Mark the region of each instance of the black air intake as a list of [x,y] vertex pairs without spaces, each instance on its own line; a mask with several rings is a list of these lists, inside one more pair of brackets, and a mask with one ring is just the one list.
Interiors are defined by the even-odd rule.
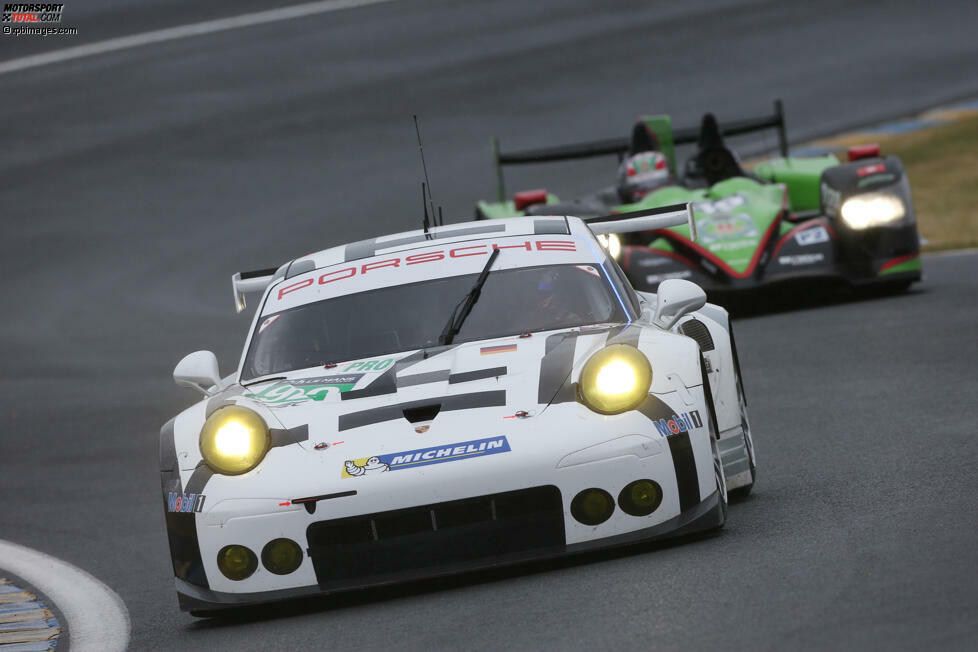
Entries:
[[559,490],[552,485],[528,489],[314,523],[306,529],[310,553],[319,585],[344,584],[355,578],[369,584],[372,577],[389,576],[458,563],[476,563],[516,553],[563,546],[565,542],[562,500]]
[[692,319],[683,323],[680,327],[681,332],[685,335],[697,341],[700,347],[702,352],[712,351],[715,348],[713,340],[707,327],[700,321],[696,319]]

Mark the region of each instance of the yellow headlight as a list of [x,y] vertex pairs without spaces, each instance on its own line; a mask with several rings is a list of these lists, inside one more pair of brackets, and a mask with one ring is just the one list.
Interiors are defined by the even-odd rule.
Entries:
[[880,193],[870,193],[852,197],[843,203],[841,209],[841,216],[850,227],[857,230],[887,224],[898,220],[904,217],[906,211],[903,201],[896,195]]
[[652,382],[652,370],[648,360],[637,348],[627,345],[618,344],[609,346],[593,355],[583,368],[580,379],[579,390],[582,402],[594,411],[603,414],[616,414],[637,408],[645,399]]
[[268,428],[263,419],[253,411],[238,406],[228,406],[217,410],[208,418],[201,431],[199,445],[204,460],[215,472],[226,475],[239,475],[251,470],[259,464],[268,450],[270,441]]

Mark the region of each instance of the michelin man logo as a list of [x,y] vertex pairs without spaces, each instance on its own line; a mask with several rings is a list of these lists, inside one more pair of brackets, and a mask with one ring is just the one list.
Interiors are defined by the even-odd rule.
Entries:
[[481,439],[447,444],[406,451],[388,453],[344,461],[341,478],[361,477],[365,475],[451,462],[466,459],[510,452],[511,448],[505,436],[497,436]]
[[355,460],[346,460],[345,465],[346,472],[349,476],[356,477],[371,473],[385,472],[390,470],[389,465],[381,461],[378,457],[374,456],[367,459],[363,465],[358,465]]

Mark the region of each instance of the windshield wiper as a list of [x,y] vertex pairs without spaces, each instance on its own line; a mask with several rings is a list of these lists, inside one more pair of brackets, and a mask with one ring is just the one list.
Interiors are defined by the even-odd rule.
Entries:
[[491,267],[501,250],[494,249],[474,285],[463,299],[455,307],[439,338],[439,344],[444,345],[451,344],[454,338],[459,332],[465,320],[468,316],[472,308],[481,295],[481,291],[488,277]]
[[248,387],[252,385],[267,382],[287,379],[289,377],[279,375],[281,376],[275,376],[261,377],[257,379],[253,379],[240,383],[244,387]]

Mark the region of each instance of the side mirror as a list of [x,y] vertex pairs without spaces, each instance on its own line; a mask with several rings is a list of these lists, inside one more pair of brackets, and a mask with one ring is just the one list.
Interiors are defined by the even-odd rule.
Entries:
[[654,322],[663,329],[668,330],[682,317],[687,314],[703,307],[706,302],[706,295],[702,288],[696,284],[682,279],[668,279],[659,284],[657,292],[657,303]]
[[210,351],[196,351],[185,356],[176,366],[173,372],[174,381],[179,386],[191,387],[207,395],[209,389],[220,383],[220,379],[218,362],[214,353]]

